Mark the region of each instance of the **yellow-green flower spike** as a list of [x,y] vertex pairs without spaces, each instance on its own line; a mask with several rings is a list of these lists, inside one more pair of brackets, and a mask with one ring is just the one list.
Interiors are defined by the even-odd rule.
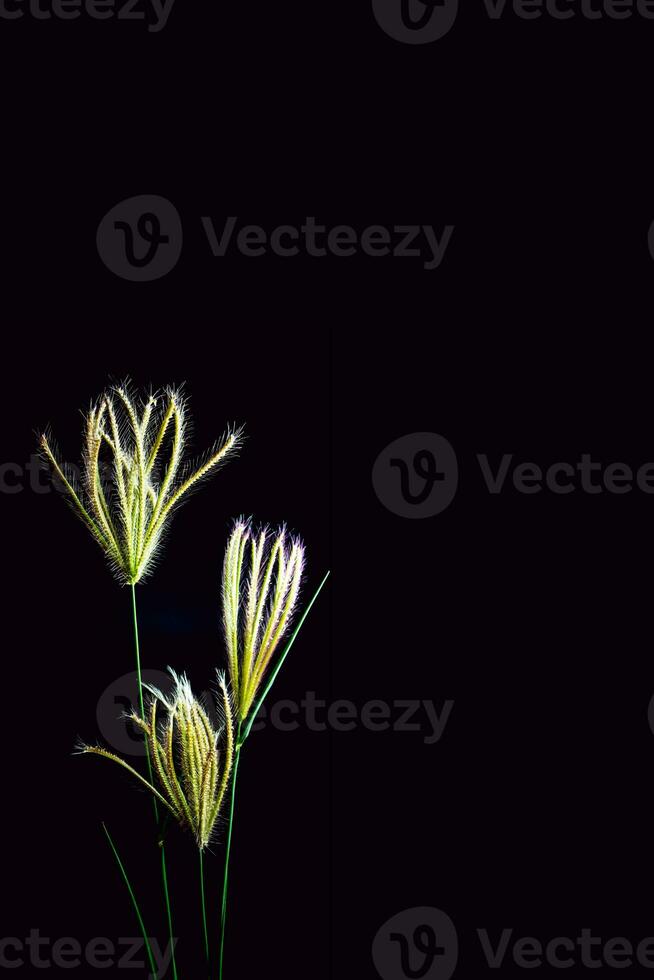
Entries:
[[134,585],[150,571],[171,514],[186,492],[230,457],[241,443],[243,429],[232,429],[210,450],[199,464],[192,465],[183,461],[187,424],[187,414],[184,399],[179,390],[168,388],[161,395],[138,399],[124,386],[117,386],[100,396],[86,415],[85,440],[81,481],[77,481],[69,468],[59,463],[50,441],[45,434],[39,439],[42,451],[63,484],[70,503],[96,539],[121,582]]
[[274,531],[267,527],[255,530],[249,521],[239,520],[235,524],[228,542],[224,560],[222,588],[223,620],[232,692],[239,724],[247,718],[275,651],[289,626],[298,600],[305,559],[305,550],[301,539],[289,535],[284,527]]
[[[232,770],[235,749],[233,712],[224,674],[218,673],[218,707],[221,723],[218,729],[214,728],[203,706],[195,697],[185,675],[179,676],[170,670],[175,685],[172,697],[166,698],[158,689],[147,687],[151,695],[146,719],[133,712],[128,716],[144,733],[158,783],[159,790],[121,757],[101,747],[82,745],[79,751],[99,755],[119,763],[152,792],[181,825],[191,831],[200,849],[205,849],[212,839]],[[157,711],[162,707],[166,717],[159,721]]]

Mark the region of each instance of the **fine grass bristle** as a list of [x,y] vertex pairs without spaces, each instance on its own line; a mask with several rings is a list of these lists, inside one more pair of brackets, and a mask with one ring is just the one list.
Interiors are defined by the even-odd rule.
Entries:
[[[139,727],[147,741],[149,754],[160,789],[157,788],[121,757],[99,746],[80,745],[79,752],[99,755],[117,762],[150,790],[180,824],[190,830],[201,850],[211,842],[231,775],[235,745],[232,707],[224,674],[218,673],[218,710],[223,723],[219,729],[215,729],[202,705],[194,696],[186,675],[179,676],[171,670],[175,688],[169,700],[154,688],[149,688],[150,696],[146,719],[134,711],[127,717]],[[159,722],[157,711],[161,706],[167,716]]]
[[232,690],[239,722],[246,719],[274,654],[291,621],[298,600],[305,559],[304,545],[300,538],[289,536],[284,526],[273,532],[269,527],[254,529],[249,521],[237,520],[234,526],[227,545],[223,566],[222,593],[223,621]]
[[86,415],[82,475],[79,485],[58,460],[52,441],[45,433],[40,438],[41,450],[61,482],[71,505],[103,550],[119,580],[125,584],[136,584],[151,570],[172,512],[187,492],[234,454],[242,441],[243,428],[230,429],[198,464],[184,461],[188,421],[184,398],[178,389],[168,388],[161,394],[138,398],[131,394],[126,384],[112,387],[95,401]]

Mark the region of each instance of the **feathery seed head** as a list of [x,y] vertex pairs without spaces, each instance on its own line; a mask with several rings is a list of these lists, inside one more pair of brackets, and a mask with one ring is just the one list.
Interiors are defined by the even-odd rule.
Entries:
[[[117,762],[144,784],[168,809],[180,824],[191,831],[200,849],[206,848],[211,841],[231,775],[235,747],[233,712],[224,674],[218,673],[218,711],[221,721],[218,729],[214,728],[202,704],[195,698],[187,677],[170,670],[174,683],[173,694],[167,698],[156,688],[148,687],[151,696],[145,718],[133,712],[128,716],[141,730],[147,740],[149,753],[160,789],[156,788],[120,757],[100,747],[83,745],[80,752],[96,754]],[[159,721],[157,711],[162,708],[166,716]]]
[[225,552],[222,587],[223,622],[235,709],[240,723],[245,721],[277,647],[289,626],[298,600],[305,559],[304,545],[300,538],[289,536],[284,526],[274,531],[265,526],[256,530],[249,520],[238,519],[234,524]]
[[41,449],[63,485],[70,503],[101,547],[120,581],[126,584],[135,584],[150,570],[172,512],[186,492],[233,454],[241,443],[243,428],[229,430],[199,464],[184,463],[183,458],[188,421],[183,397],[178,389],[168,388],[159,396],[136,397],[123,385],[113,387],[94,402],[86,416],[82,479],[80,486],[68,468],[58,462],[50,441],[45,434],[40,437]]

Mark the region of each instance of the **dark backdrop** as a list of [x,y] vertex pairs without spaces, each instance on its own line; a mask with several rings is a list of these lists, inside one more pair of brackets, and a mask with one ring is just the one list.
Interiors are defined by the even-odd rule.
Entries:
[[[434,745],[419,731],[262,732],[244,760],[234,857],[229,976],[376,978],[370,947],[381,929],[388,980],[403,980],[385,922],[404,910],[425,906],[446,912],[459,933],[458,977],[487,972],[476,929],[531,937],[624,936],[635,944],[654,932],[648,893],[651,875],[650,536],[652,494],[517,492],[510,482],[495,496],[486,491],[476,454],[547,466],[582,458],[637,467],[653,459],[650,339],[652,264],[647,238],[654,215],[648,121],[653,23],[644,20],[489,20],[480,6],[465,6],[448,36],[422,47],[400,44],[380,31],[368,4],[202,7],[178,2],[164,31],[154,36],[129,23],[0,22],[5,146],[3,210],[3,459],[21,464],[30,457],[34,426],[51,422],[68,456],[77,451],[78,410],[111,374],[147,382],[188,381],[200,449],[234,418],[249,425],[244,452],[177,514],[164,560],[142,595],[144,664],[185,666],[205,684],[220,651],[216,620],[218,569],[229,518],[244,511],[289,521],[308,540],[310,588],[329,564],[334,576],[279,680],[279,696],[352,700],[454,702],[444,733]],[[93,544],[58,499],[25,491],[2,496],[5,585],[5,899],[4,936],[130,936],[137,929],[98,823],[107,819],[142,891],[151,931],[164,932],[155,869],[140,843],[151,825],[148,803],[107,762],[69,757],[76,736],[94,737],[98,697],[131,663],[128,596],[112,582]],[[328,225],[454,224],[447,257],[433,272],[411,258],[210,257],[199,216],[276,227],[314,215]],[[156,282],[132,283],[115,276],[101,263],[95,242],[99,221],[117,202],[145,193],[167,197],[182,216],[184,244],[178,266]],[[459,459],[459,489],[447,510],[423,521],[397,517],[374,494],[372,463],[392,440],[426,430],[446,437]],[[170,846],[186,978],[200,976],[192,960],[200,939],[193,847],[183,837]],[[587,975],[577,947],[569,976]],[[423,914],[401,926],[410,943]],[[509,949],[501,971],[521,975]],[[446,980],[437,962],[428,980]]]

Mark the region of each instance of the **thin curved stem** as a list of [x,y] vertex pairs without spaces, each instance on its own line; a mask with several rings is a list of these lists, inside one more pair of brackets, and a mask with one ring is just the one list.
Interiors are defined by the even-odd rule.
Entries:
[[243,725],[245,725],[241,742],[245,741],[248,736],[262,704],[274,683],[279,672],[312,607],[330,575],[329,569],[321,581],[291,634],[285,647],[262,692]]
[[225,936],[229,867],[233,828],[235,805],[236,786],[241,745],[241,728],[239,724],[237,733],[232,776],[232,781],[230,797],[228,831],[226,844],[221,915],[221,935],[219,969],[219,980],[223,978],[223,962],[225,943]]
[[208,964],[210,963],[210,955],[206,907],[204,870],[203,851],[201,847],[199,850],[199,865],[200,879],[201,901],[203,927],[206,959]]
[[[163,834],[159,844],[161,851],[161,870],[171,951],[173,974],[174,980],[178,980],[175,952],[175,939],[173,934],[172,915],[168,883],[167,868]],[[140,658],[140,649],[135,587],[133,582],[131,586],[133,620],[135,647],[139,702],[141,717],[145,718]],[[152,784],[152,764],[148,744],[146,739],[146,754],[149,776]],[[159,825],[159,810],[156,797],[153,797],[155,820]]]
[[144,923],[139,906],[124,866],[116,847],[106,826],[103,821],[102,826],[111,848],[127,888],[142,932],[153,977],[157,977],[157,970],[148,935]]
[[[139,703],[141,718],[145,719],[142,677],[141,672],[139,635],[138,624],[136,601],[135,584],[131,583],[131,588],[133,623],[138,689]],[[149,746],[147,740],[145,740],[147,765],[150,783],[154,785],[153,780],[152,762],[150,756]],[[155,818],[158,824],[159,818],[158,805],[155,797],[154,804]]]
[[165,848],[163,840],[160,842],[161,854],[161,867],[167,915],[169,933],[171,948],[171,954],[174,980],[178,978],[175,955],[175,939],[173,935],[172,914],[169,893],[166,861]]
[[225,940],[229,868],[234,819],[236,786],[241,747],[248,736],[261,706],[274,683],[279,672],[312,607],[331,573],[328,569],[313,595],[297,624],[291,634],[279,659],[254,707],[249,714],[247,719],[239,723],[236,737],[229,808],[228,829],[226,846],[221,915],[221,934],[219,968],[219,980],[223,979],[223,963]]

